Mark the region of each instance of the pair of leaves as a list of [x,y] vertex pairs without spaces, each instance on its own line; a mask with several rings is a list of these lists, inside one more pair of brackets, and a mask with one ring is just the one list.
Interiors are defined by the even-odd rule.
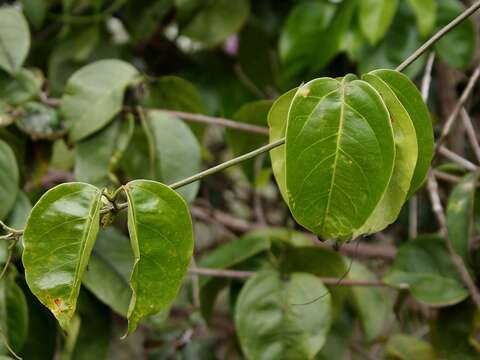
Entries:
[[126,88],[133,83],[138,75],[138,71],[131,65],[122,61],[109,59],[95,62],[81,68],[72,75],[67,82],[62,99],[61,111],[69,126],[69,133],[71,141],[77,141],[85,138],[99,130],[110,122],[118,112],[122,111],[124,93]]
[[[23,261],[27,283],[32,292],[55,316],[63,328],[67,329],[75,312],[81,281],[88,263],[98,233],[102,200],[102,191],[92,185],[81,183],[65,183],[46,192],[34,207],[28,220],[24,235],[24,246]],[[168,306],[174,300],[191,258],[193,246],[192,224],[186,205],[179,195],[163,184],[145,180],[137,180],[123,186],[129,202],[128,225],[134,257],[134,263],[130,283],[132,294],[128,311],[129,326],[126,334],[133,332],[142,317],[156,313]]]
[[433,132],[428,110],[415,86],[402,74],[389,70],[378,70],[363,76],[362,81],[350,74],[340,80],[329,78],[319,78],[281,96],[273,105],[269,115],[270,141],[279,140],[285,132],[286,145],[271,152],[273,170],[283,197],[287,202],[294,217],[301,225],[325,238],[342,240],[382,230],[396,219],[404,202],[420,187],[426,175],[433,151]]

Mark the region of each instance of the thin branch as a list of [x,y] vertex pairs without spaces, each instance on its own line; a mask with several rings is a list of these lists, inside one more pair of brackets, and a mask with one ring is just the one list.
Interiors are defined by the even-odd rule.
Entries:
[[[195,275],[217,277],[225,278],[244,279],[250,278],[256,274],[255,272],[249,271],[230,270],[224,269],[198,268],[200,267],[190,267],[189,274]],[[318,277],[322,282],[327,285],[342,286],[362,286],[389,287],[391,286],[380,280],[362,280],[342,279],[331,277]]]
[[430,171],[427,178],[427,187],[432,205],[435,216],[440,227],[440,232],[445,240],[448,252],[449,251],[452,262],[456,269],[462,281],[465,285],[478,309],[480,309],[480,294],[462,259],[455,251],[448,236],[448,231],[446,223],[446,218],[439,194],[438,189],[438,185],[432,171]]
[[440,30],[435,34],[426,42],[412,54],[395,69],[398,71],[402,71],[416,60],[438,41],[446,34],[462,22],[480,8],[480,1],[478,1],[468,8],[461,14]]
[[425,102],[426,102],[429,96],[430,88],[431,87],[432,75],[433,64],[435,59],[435,54],[433,51],[429,56],[426,63],[424,75],[422,79],[421,90],[422,97]]
[[466,159],[462,157],[443,146],[439,146],[439,153],[446,158],[452,161],[461,166],[465,169],[469,171],[474,171],[478,170],[478,166]]
[[461,118],[469,140],[478,163],[480,163],[480,145],[477,138],[475,130],[473,126],[472,121],[470,117],[464,107],[462,107],[461,112]]
[[[440,148],[448,135],[451,129],[453,124],[458,116],[461,110],[464,106],[470,95],[473,90],[474,86],[478,79],[480,75],[480,64],[475,69],[466,86],[460,98],[452,112],[448,118],[444,126],[441,134],[436,143],[435,154],[439,152]],[[480,0],[476,5],[480,5]]]

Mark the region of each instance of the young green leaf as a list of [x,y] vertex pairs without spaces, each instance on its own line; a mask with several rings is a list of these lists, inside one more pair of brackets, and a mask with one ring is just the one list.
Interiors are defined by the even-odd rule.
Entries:
[[0,9],[0,67],[11,74],[15,73],[21,68],[30,48],[30,34],[28,25],[22,13],[13,7],[4,7]]
[[396,150],[395,164],[391,179],[386,191],[381,200],[375,209],[361,229],[357,231],[357,234],[374,233],[382,230],[387,226],[396,220],[406,200],[417,161],[418,153],[417,139],[413,122],[408,113],[391,88],[380,78],[372,74],[368,74],[362,77],[380,93],[389,112],[390,118],[392,125]]
[[70,321],[75,312],[76,304],[83,274],[88,262],[99,228],[99,215],[101,203],[101,190],[91,185],[83,183],[64,183],[53,188],[46,192],[34,206],[27,222],[23,237],[24,246],[23,259],[26,281],[33,294],[53,313],[63,328],[67,330]]
[[117,113],[121,110],[123,101],[124,91],[134,80],[139,73],[132,65],[118,60],[109,59],[107,60],[101,60],[90,64],[76,71],[69,79],[65,88],[65,93],[62,99],[61,110],[70,127],[69,134],[72,141],[76,141],[81,140],[99,130],[111,121]]
[[391,178],[395,156],[393,132],[388,113],[382,99],[372,86],[365,82],[349,76],[340,81],[329,78],[322,78],[311,81],[300,88],[294,98],[289,112],[286,136],[286,180],[290,209],[297,222],[325,239],[351,239],[353,232],[364,224],[382,197]]
[[399,72],[392,70],[377,70],[370,73],[371,75],[375,76],[381,80],[391,89],[403,107],[409,115],[415,129],[418,149],[418,157],[410,188],[408,192],[408,197],[414,194],[423,183],[428,171],[433,154],[434,146],[434,137],[431,118],[427,106],[423,100],[421,94],[408,77]]
[[365,36],[372,45],[376,44],[383,38],[389,27],[392,21],[398,6],[398,0],[363,0],[359,2],[359,24],[362,31]]
[[417,23],[420,33],[423,37],[429,36],[433,29],[435,25],[436,18],[437,12],[437,0],[408,0],[408,3],[412,10],[415,15]]
[[425,304],[434,306],[451,305],[459,302],[463,300],[468,296],[468,292],[458,278],[457,273],[452,263],[443,238],[436,236],[423,236],[401,246],[398,254],[392,267],[383,280],[388,284],[395,286],[408,286],[413,296],[419,301]]
[[234,1],[226,0],[215,0],[207,2],[195,0],[196,1],[176,1],[179,23],[180,21],[180,30],[182,34],[189,37],[194,40],[204,43],[209,46],[213,46],[217,45],[239,30],[248,17],[251,3],[247,0],[238,0]]
[[[461,23],[450,31],[435,44],[435,49],[440,57],[446,62],[452,66],[461,69],[467,68],[472,61],[475,52],[477,33],[472,19],[466,19]],[[457,0],[443,0],[438,2],[438,8],[437,27],[440,28],[446,25],[463,12],[465,8],[461,1]]]
[[19,172],[16,158],[10,146],[4,141],[0,140],[0,201],[2,205],[0,208],[0,220],[4,220],[12,208],[15,202],[17,194],[19,190],[18,184],[19,180]]
[[[271,143],[285,137],[289,109],[297,89],[295,88],[281,95],[272,105],[268,114],[269,136],[269,141]],[[288,203],[288,200],[286,184],[285,159],[285,145],[280,146],[271,150],[270,153],[273,173],[279,189],[284,201]]]
[[[330,327],[331,319],[331,300],[327,290],[320,280],[313,275],[304,273],[294,273],[283,279],[280,275],[274,272],[262,272],[249,279],[243,287],[238,298],[235,308],[235,324],[242,349],[248,359],[312,359],[324,344]],[[303,305],[325,294],[327,295],[307,305]]]
[[448,235],[454,249],[458,255],[460,255],[468,264],[468,259],[469,247],[472,236],[473,228],[473,218],[475,194],[476,184],[480,175],[477,171],[477,173],[468,174],[457,184],[449,198],[447,210],[447,223]]
[[128,312],[128,326],[127,335],[133,332],[142,318],[146,316],[155,314],[169,307],[175,298],[185,275],[192,256],[193,248],[192,222],[186,205],[182,197],[165,185],[157,182],[146,180],[135,180],[124,186],[128,201],[128,225],[135,262],[130,282],[133,293]]

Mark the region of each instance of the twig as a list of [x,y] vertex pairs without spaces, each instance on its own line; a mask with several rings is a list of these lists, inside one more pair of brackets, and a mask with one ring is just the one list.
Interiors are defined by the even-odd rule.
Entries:
[[461,118],[469,140],[478,163],[480,163],[480,146],[470,117],[464,107],[462,107],[461,112]]
[[455,27],[471,15],[480,8],[480,1],[478,1],[468,8],[461,14],[444,27],[441,29],[419,48],[405,60],[395,69],[398,71],[402,71],[410,65],[446,34]]
[[423,100],[426,102],[428,98],[431,85],[432,75],[433,64],[435,59],[435,54],[433,51],[429,56],[426,63],[424,75],[422,79],[421,92]]
[[[464,106],[473,89],[475,84],[480,76],[480,64],[475,69],[458,101],[450,115],[447,120],[444,126],[441,134],[436,143],[435,154],[439,152],[440,148],[448,135],[451,129],[453,124],[461,110]],[[480,1],[475,4],[480,6]]]
[[452,183],[458,183],[461,179],[461,177],[457,176],[447,173],[437,170],[432,170],[435,177],[440,180],[446,181]]
[[465,285],[478,309],[480,309],[480,294],[461,257],[456,253],[448,236],[448,232],[445,215],[438,190],[438,185],[432,171],[430,171],[427,180],[427,187],[432,205],[435,216],[440,227],[440,232],[444,239],[452,261],[462,281]]
[[471,171],[475,171],[479,168],[477,166],[468,160],[462,157],[443,146],[439,146],[439,153],[446,158],[452,161],[461,166],[467,170]]
[[[250,271],[242,271],[236,270],[218,269],[191,267],[189,270],[189,274],[199,275],[204,276],[219,277],[224,278],[247,279],[255,275],[257,273]],[[387,287],[392,287],[380,280],[362,280],[342,279],[340,282],[338,278],[330,277],[318,277],[322,282],[327,285],[354,286],[364,286]]]

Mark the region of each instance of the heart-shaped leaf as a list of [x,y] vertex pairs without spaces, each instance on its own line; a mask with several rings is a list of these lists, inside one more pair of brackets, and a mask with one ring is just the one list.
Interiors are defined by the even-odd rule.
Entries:
[[476,184],[480,175],[477,171],[477,173],[468,174],[457,184],[449,198],[447,210],[447,220],[448,236],[455,251],[468,263],[468,259],[469,247],[472,235],[473,227],[473,218]]
[[155,314],[167,308],[175,298],[185,275],[192,256],[193,248],[192,222],[186,205],[181,196],[167,186],[154,181],[144,180],[135,180],[124,186],[128,201],[128,227],[135,261],[130,283],[133,293],[128,312],[128,326],[127,335],[135,330],[140,320],[145,316]]
[[19,178],[19,172],[17,162],[14,153],[8,144],[0,139],[0,201],[2,205],[0,207],[0,220],[4,220],[14,205],[17,194],[19,190],[18,186]]
[[94,133],[110,122],[113,118],[122,108],[124,92],[127,86],[133,82],[139,72],[131,65],[119,60],[108,59],[95,62],[83,67],[75,72],[69,79],[65,87],[64,94],[62,101],[61,110],[70,127],[69,134],[72,141],[78,141]]
[[[243,287],[238,298],[235,309],[235,324],[242,349],[248,359],[312,359],[324,344],[331,324],[331,300],[327,289],[318,278],[310,274],[304,273],[294,273],[285,278],[274,272],[262,272],[249,279]],[[321,296],[317,301],[311,301]]]
[[23,64],[30,48],[30,34],[27,22],[22,13],[12,7],[5,7],[0,9],[0,67],[12,74],[18,71]]
[[67,329],[70,321],[75,312],[77,299],[83,274],[88,262],[99,228],[99,217],[101,202],[101,190],[91,185],[83,183],[64,183],[53,188],[46,192],[34,206],[28,219],[23,237],[24,243],[23,261],[26,281],[33,294],[53,313],[63,328]]
[[350,239],[355,230],[364,224],[384,194],[392,174],[395,156],[393,133],[388,112],[378,92],[366,82],[347,76],[341,81],[329,78],[316,79],[300,87],[294,98],[289,111],[286,135],[286,181],[288,192],[290,210],[297,221],[303,226],[326,239]]

